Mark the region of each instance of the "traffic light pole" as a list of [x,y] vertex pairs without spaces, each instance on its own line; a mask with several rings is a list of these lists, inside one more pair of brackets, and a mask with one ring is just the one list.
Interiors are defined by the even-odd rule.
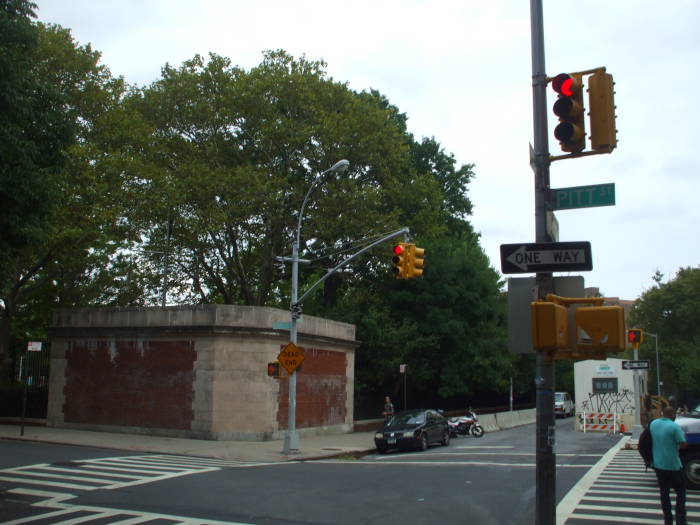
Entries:
[[[547,231],[547,210],[552,208],[547,204],[550,199],[549,160],[547,128],[546,90],[547,78],[545,71],[545,63],[542,0],[530,0],[531,28],[534,145],[531,164],[535,173],[535,226],[537,243],[552,241]],[[556,483],[554,444],[555,433],[554,404],[554,372],[553,353],[549,351],[537,351],[535,380],[536,392],[536,494],[535,523],[539,525],[555,525],[556,519],[555,491]],[[536,273],[537,300],[545,300],[547,294],[553,292],[552,273]]]

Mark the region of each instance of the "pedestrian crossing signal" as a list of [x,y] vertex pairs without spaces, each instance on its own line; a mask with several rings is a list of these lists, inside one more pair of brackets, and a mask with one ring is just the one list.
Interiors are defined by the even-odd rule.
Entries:
[[278,378],[281,376],[280,371],[280,363],[278,362],[269,362],[267,365],[267,374],[269,377]]
[[633,345],[638,345],[643,343],[643,331],[640,329],[629,329],[628,332],[628,342]]

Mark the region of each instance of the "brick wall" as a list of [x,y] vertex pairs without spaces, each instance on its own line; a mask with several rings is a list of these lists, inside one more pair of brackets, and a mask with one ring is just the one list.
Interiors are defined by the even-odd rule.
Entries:
[[190,429],[193,416],[192,402],[194,397],[194,368],[195,354],[194,343],[190,341],[96,341],[69,342],[66,352],[67,365],[64,392],[64,420],[68,423],[82,423],[139,427],[154,427],[168,429]]
[[[302,370],[297,375],[297,407],[296,424],[297,428],[319,427],[345,424],[347,413],[347,354],[343,352],[304,348],[305,359],[302,365]],[[288,427],[288,411],[289,407],[288,380],[281,380],[277,418],[280,429]]]

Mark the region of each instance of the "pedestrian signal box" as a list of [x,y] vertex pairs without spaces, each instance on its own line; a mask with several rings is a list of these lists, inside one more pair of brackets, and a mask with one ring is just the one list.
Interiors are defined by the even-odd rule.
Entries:
[[579,306],[575,312],[576,334],[576,349],[583,350],[617,352],[625,351],[625,334],[624,311],[621,306]]
[[531,327],[533,348],[540,350],[548,350],[563,349],[568,347],[568,320],[567,322],[568,311],[566,307],[552,302],[545,302],[537,301],[531,303]]
[[271,362],[267,364],[267,375],[270,377],[277,378],[281,377],[280,367],[280,363],[278,362]]
[[644,339],[643,334],[643,330],[639,329],[629,329],[628,332],[628,336],[627,340],[630,344],[635,345],[640,345]]

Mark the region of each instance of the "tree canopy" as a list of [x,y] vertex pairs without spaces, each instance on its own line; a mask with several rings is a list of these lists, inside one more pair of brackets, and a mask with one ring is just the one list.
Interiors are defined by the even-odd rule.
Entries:
[[[26,110],[3,114],[9,146],[28,149],[16,164],[7,161],[11,152],[3,150],[1,197],[8,202],[8,236],[0,282],[2,350],[8,355],[10,335],[45,329],[55,306],[210,303],[289,307],[289,268],[279,266],[279,258],[289,255],[304,196],[314,187],[303,214],[300,255],[312,263],[301,266],[300,292],[360,246],[407,225],[415,242],[426,249],[426,269],[422,278],[399,282],[390,275],[390,244],[365,253],[324,283],[304,304],[304,312],[356,323],[362,345],[357,355],[357,393],[368,396],[396,391],[398,364],[409,364],[412,397],[426,400],[455,397],[465,400],[481,391],[503,391],[512,366],[504,344],[504,298],[497,273],[491,267],[468,220],[473,208],[467,192],[474,165],[459,165],[434,137],[417,139],[407,130],[407,116],[376,90],[357,92],[327,76],[324,62],[292,57],[283,50],[265,52],[261,64],[246,71],[220,55],[196,56],[179,66],[164,65],[158,80],[144,87],[127,86],[121,78],[113,78],[95,50],[75,43],[67,29],[31,22],[33,5],[18,0],[5,3],[3,25],[14,29],[5,37],[0,66],[17,73],[3,78],[3,105],[27,100]],[[341,158],[349,160],[349,171],[318,177]]]
[[[664,283],[658,271],[654,279],[657,284],[643,293],[635,303],[630,315],[631,326],[638,327],[657,336],[660,360],[660,373],[666,394],[674,395],[682,404],[700,401],[700,322],[700,267],[680,268],[674,278]],[[645,357],[655,363],[656,342],[654,337],[648,336],[640,351]]]

